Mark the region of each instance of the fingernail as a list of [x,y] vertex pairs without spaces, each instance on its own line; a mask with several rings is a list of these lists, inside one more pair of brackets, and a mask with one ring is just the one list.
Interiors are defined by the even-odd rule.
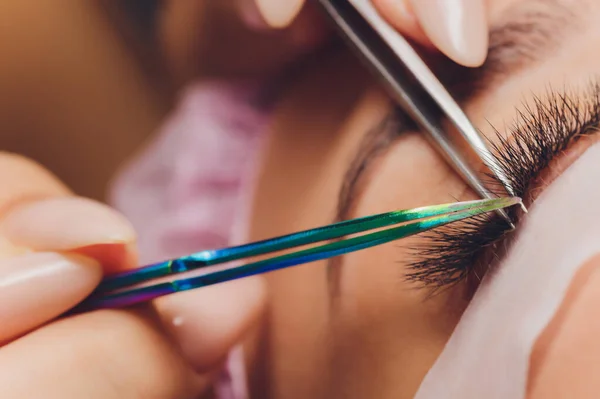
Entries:
[[32,253],[0,261],[0,342],[8,340],[26,332],[58,316],[74,306],[92,292],[100,280],[102,274],[100,266],[91,259],[76,255],[66,255],[47,252],[45,253]]
[[482,65],[487,55],[489,34],[485,4],[485,0],[412,0],[413,10],[421,26],[433,44],[443,53],[454,61],[465,66],[474,67]]
[[416,24],[417,20],[411,4],[408,0],[372,0],[373,4],[384,17],[390,22],[394,22],[394,26],[404,31],[405,26],[409,24]]
[[190,363],[199,371],[209,370],[225,358],[229,350],[242,339],[244,334],[256,319],[263,308],[266,296],[266,292],[263,279],[259,277],[252,277],[165,297],[155,301],[156,308],[164,325],[178,343],[182,351]]
[[78,197],[63,197],[43,200],[22,205],[10,210],[5,218],[0,223],[0,232],[12,243],[17,246],[21,246],[40,251],[49,250],[53,251],[62,250],[67,250],[100,244],[127,244],[135,241],[135,234],[131,225],[122,215],[105,205],[91,200]]
[[290,25],[298,14],[299,14],[304,4],[305,0],[255,0],[257,8],[265,22],[272,28],[284,28]]
[[383,17],[395,28],[404,35],[422,44],[431,45],[430,41],[419,24],[417,18],[410,2],[410,0],[372,0],[373,3]]

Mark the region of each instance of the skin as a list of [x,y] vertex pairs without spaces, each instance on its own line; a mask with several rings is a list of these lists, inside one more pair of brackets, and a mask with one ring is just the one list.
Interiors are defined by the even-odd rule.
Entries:
[[[117,270],[135,266],[134,235],[126,221],[102,205],[77,198],[43,168],[23,158],[1,154],[3,193],[0,199],[0,271],[18,271],[22,261],[40,270],[48,264],[34,256],[41,252],[68,257],[72,287],[68,290],[44,277],[46,289],[36,289],[39,279],[20,280],[37,301],[23,305],[17,296],[7,298],[13,306],[24,306],[15,316],[9,306],[0,309],[19,321],[0,329],[3,345],[0,349],[0,397],[195,398],[208,392],[210,381],[228,351],[236,342],[246,341],[252,396],[258,398],[411,397],[444,345],[467,303],[460,287],[426,301],[422,291],[413,290],[400,279],[407,252],[391,244],[346,257],[337,298],[330,300],[324,265],[315,264],[270,274],[264,279],[249,279],[166,299],[155,306],[127,311],[105,311],[49,322],[93,291],[104,269]],[[337,195],[346,167],[365,133],[388,112],[389,102],[349,54],[335,53],[306,68],[287,89],[276,110],[256,193],[250,238],[259,239],[332,222]],[[353,216],[475,197],[447,167],[416,131],[395,143],[376,165],[352,211]],[[597,45],[598,29],[592,17],[600,14],[600,6],[592,5],[581,29],[538,65],[508,78],[469,103],[466,110],[477,125],[486,128],[485,118],[500,126],[514,117],[514,107],[533,93],[543,93],[549,83],[561,88],[565,82],[577,86],[597,72],[597,56],[587,50]],[[575,382],[555,377],[571,365],[560,357],[566,353],[586,353],[593,358],[600,356],[600,348],[591,335],[580,336],[597,307],[600,279],[588,277],[563,304],[565,317],[554,320],[536,349],[532,363],[530,398],[548,398],[562,391],[594,389],[595,364]],[[183,332],[160,322],[183,309],[193,328]],[[503,17],[504,6],[490,7],[490,21]],[[190,340],[180,334],[203,336],[193,347],[178,344]],[[286,54],[265,65],[274,68],[297,54]],[[103,221],[105,228],[90,232],[84,227]],[[268,294],[268,305],[259,323],[255,323]],[[53,217],[58,207],[64,213],[59,225]],[[600,262],[595,258],[588,267],[595,270]],[[212,303],[221,303],[217,314]],[[295,183],[281,187],[282,180]]]
[[[408,239],[399,244],[385,245],[345,256],[339,296],[333,300],[329,297],[325,262],[266,275],[270,298],[267,317],[248,350],[254,354],[250,366],[255,397],[291,398],[364,397],[409,398],[414,395],[423,377],[443,348],[467,303],[462,285],[430,299],[401,279],[408,256],[407,250],[417,239]],[[377,125],[387,111],[387,101],[359,68],[352,70],[347,55],[334,55],[326,61],[319,60],[292,84],[276,111],[256,193],[251,239],[259,239],[329,223],[334,219],[338,192],[347,165],[367,130]],[[600,14],[600,5],[589,3],[584,14],[577,17],[578,29],[570,33],[537,64],[508,76],[469,102],[465,108],[475,124],[493,138],[487,120],[501,129],[516,117],[515,107],[532,100],[534,94],[543,96],[549,87],[581,89],[598,71],[598,55],[588,50],[597,46],[598,28],[593,17]],[[398,140],[373,166],[350,216],[360,216],[398,209],[477,198],[416,131]],[[592,318],[597,296],[582,293],[582,300],[573,302],[559,334],[537,346],[531,376],[537,376],[529,397],[560,397],[558,392],[594,392],[597,364],[577,362],[577,356],[585,353],[589,359],[598,359],[600,347],[588,339],[575,339],[588,329],[586,321]],[[587,368],[576,381],[557,377],[563,369],[577,370],[579,366]],[[491,16],[491,24],[511,14],[503,14],[510,8],[499,7]],[[600,289],[597,278],[589,278],[584,291],[590,293]],[[586,141],[579,150],[583,151],[592,141]],[[556,162],[564,164],[569,154]],[[555,354],[544,357],[539,355],[546,352]],[[572,353],[567,359],[559,354]],[[294,182],[282,187],[282,181]],[[597,258],[592,267],[599,266]]]
[[[266,286],[261,278],[251,278],[166,298],[153,304],[125,311],[101,311],[64,318],[58,317],[90,294],[104,274],[134,267],[137,263],[134,231],[121,215],[100,203],[74,196],[65,185],[41,166],[26,158],[0,152],[0,180],[3,188],[0,199],[0,319],[4,320],[0,327],[0,396],[4,398],[42,397],[49,398],[195,398],[211,394],[212,380],[232,347],[241,341],[262,310],[265,302]],[[179,50],[170,44],[189,31],[177,31],[171,19],[203,14],[209,7],[194,8],[190,3],[178,2],[181,6],[161,20],[163,45],[168,49],[169,61],[176,77],[185,80],[185,69],[177,69]],[[264,70],[276,68],[300,55],[303,51],[287,53],[286,34],[280,36],[280,48],[268,47],[272,58],[264,57],[264,64],[246,66],[246,73],[252,73],[253,68]],[[224,7],[220,12],[232,21],[232,8]],[[183,325],[173,322],[175,315],[184,321]],[[196,20],[190,17],[187,26],[194,27]],[[304,45],[306,51],[319,40]]]

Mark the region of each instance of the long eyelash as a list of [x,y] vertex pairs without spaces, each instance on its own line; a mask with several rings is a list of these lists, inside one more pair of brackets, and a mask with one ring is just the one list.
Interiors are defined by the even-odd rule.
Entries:
[[[525,197],[534,187],[541,172],[548,167],[552,160],[580,138],[597,132],[600,125],[600,84],[594,82],[585,93],[558,93],[550,91],[544,98],[535,97],[532,106],[526,106],[518,113],[517,121],[509,130],[508,140],[497,131],[498,140],[491,148],[498,164],[505,172],[518,196]],[[425,242],[417,247],[413,248],[414,261],[410,263],[406,278],[421,285],[436,290],[450,286],[469,279],[479,280],[489,267],[490,260],[500,252],[498,245],[501,239],[510,232],[506,223],[495,215],[474,218],[468,221],[436,230],[425,237]],[[518,215],[513,208],[511,216],[515,221]]]
[[507,173],[510,180],[518,195],[525,195],[541,172],[548,167],[553,158],[567,149],[572,143],[580,138],[597,132],[600,124],[600,84],[594,82],[590,89],[582,95],[575,95],[567,93],[550,93],[543,99],[535,98],[533,107],[525,106],[524,112],[518,112],[517,122],[510,130],[510,141],[502,137],[497,131],[498,144],[492,146],[492,150],[498,163]]

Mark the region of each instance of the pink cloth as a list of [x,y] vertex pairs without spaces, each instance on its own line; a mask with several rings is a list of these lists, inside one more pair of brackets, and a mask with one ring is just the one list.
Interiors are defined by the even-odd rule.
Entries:
[[[112,193],[112,203],[129,218],[139,235],[140,262],[144,264],[184,255],[204,249],[223,247],[244,242],[256,163],[261,145],[265,123],[268,119],[267,111],[256,105],[258,86],[226,83],[195,84],[184,92],[180,104],[150,145],[127,165],[114,182]],[[230,354],[228,363],[216,387],[220,399],[246,399],[247,395],[242,349],[237,347]]]

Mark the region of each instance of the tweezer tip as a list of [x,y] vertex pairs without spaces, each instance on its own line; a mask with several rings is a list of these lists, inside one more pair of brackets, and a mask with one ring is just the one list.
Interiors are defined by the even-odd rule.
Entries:
[[[508,224],[511,230],[515,230],[517,228],[516,227],[509,215],[503,210],[505,209],[498,209],[497,211]],[[521,198],[516,196],[511,199],[514,201],[513,205],[517,205],[518,204],[520,206],[524,213],[528,213],[528,210],[524,204]]]
[[506,212],[502,209],[497,209],[496,211],[507,223],[511,229],[512,230],[516,229],[516,227],[513,222],[512,220]]

